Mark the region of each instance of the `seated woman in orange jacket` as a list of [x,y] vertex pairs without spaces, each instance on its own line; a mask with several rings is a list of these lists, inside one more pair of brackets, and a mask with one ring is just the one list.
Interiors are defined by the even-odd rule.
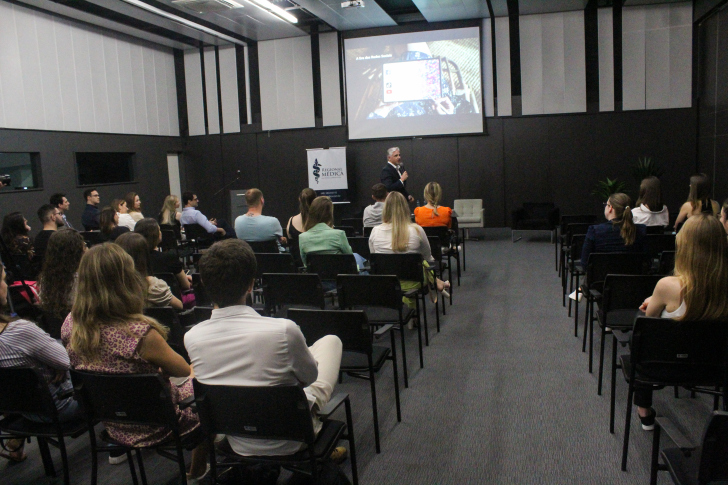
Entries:
[[427,202],[426,206],[414,208],[415,222],[422,227],[445,226],[450,228],[452,224],[452,209],[439,205],[442,195],[442,191],[440,185],[436,182],[429,182],[424,189],[424,197]]

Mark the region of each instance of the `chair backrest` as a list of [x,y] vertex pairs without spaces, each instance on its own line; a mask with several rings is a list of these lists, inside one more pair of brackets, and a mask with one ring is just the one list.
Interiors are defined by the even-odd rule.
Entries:
[[325,309],[325,304],[324,293],[320,277],[316,274],[308,273],[290,273],[274,274],[264,273],[262,276],[262,282],[266,306],[269,312],[276,306],[289,305],[307,305]]
[[353,252],[358,254],[368,260],[370,255],[369,241],[369,237],[349,237],[347,239],[350,246]]
[[596,223],[597,219],[596,215],[590,214],[582,214],[580,215],[562,215],[560,219],[560,226],[561,234],[565,234],[567,229],[567,224],[580,223],[585,223],[590,224]]
[[585,241],[586,235],[584,234],[576,234],[572,235],[570,245],[570,256],[572,262],[580,261],[583,245]]
[[676,247],[675,245],[676,239],[675,235],[669,234],[648,234],[645,238],[645,245],[647,249],[649,257],[656,260],[663,251],[674,251]]
[[312,345],[321,338],[328,335],[335,335],[341,340],[344,351],[372,354],[372,338],[366,314],[363,310],[319,310],[289,309],[286,317],[299,325],[308,345]]
[[675,264],[675,251],[663,251],[660,256],[659,265],[659,274],[664,275],[668,275],[673,273]]
[[566,234],[567,236],[566,243],[570,244],[572,237],[577,234],[582,234],[586,235],[590,226],[594,224],[591,223],[567,223]]
[[178,238],[175,232],[172,228],[172,225],[164,225],[167,226],[163,228],[160,226],[161,230],[162,240],[159,246],[165,251],[177,251],[177,244]]
[[[357,235],[363,234],[363,218],[342,218],[341,222],[342,226],[348,226],[353,227]],[[341,227],[337,229],[342,229]]]
[[65,318],[60,318],[47,311],[41,310],[40,321],[38,322],[40,327],[52,337],[52,338],[60,340],[61,338],[61,329],[64,319]]
[[0,413],[15,414],[26,413],[39,414],[56,420],[57,412],[46,381],[40,372],[36,369],[28,367],[20,367],[18,368],[0,368],[0,389],[4,390],[0,394]]
[[82,231],[81,234],[89,247],[105,242],[103,235],[100,231]]
[[355,257],[351,254],[329,254],[312,252],[307,254],[307,267],[306,269],[308,273],[317,273],[322,280],[335,280],[338,274],[358,274],[358,270]]
[[255,253],[257,265],[257,278],[260,278],[263,273],[296,273],[298,269],[292,255],[288,253],[282,253],[277,252],[273,253]]
[[431,249],[431,253],[436,262],[441,262],[443,254],[442,251],[441,241],[438,237],[434,236],[429,236],[429,234],[427,238]]
[[203,227],[198,224],[185,224],[184,227],[185,233],[187,240],[194,240],[198,242],[198,244],[211,244],[213,241],[213,235],[207,232]]
[[459,217],[480,217],[483,206],[483,199],[455,199],[454,204],[453,210],[457,213]]
[[175,351],[181,355],[189,362],[189,358],[184,345],[184,331],[180,322],[180,319],[176,311],[169,305],[164,307],[149,307],[144,309],[144,314],[156,320],[169,329],[168,339],[167,342]]
[[154,273],[153,276],[162,280],[169,286],[171,291],[174,296],[181,300],[182,296],[182,291],[178,280],[176,276],[172,273],[166,272],[160,273]]
[[662,277],[658,275],[632,275],[610,274],[605,277],[602,293],[603,297],[601,307],[603,311],[607,312],[615,310],[632,309],[636,312],[645,299],[652,294],[657,283]]
[[586,262],[586,271],[587,275],[586,280],[589,286],[603,282],[608,274],[612,274],[635,275],[644,274],[646,269],[645,262],[645,255],[641,253],[591,253],[588,262]]
[[195,297],[195,301],[197,306],[206,306],[211,305],[211,301],[205,289],[203,284],[199,273],[191,273],[192,279],[192,287],[194,291]]
[[728,412],[714,411],[703,435],[700,466],[698,476],[698,483],[702,485],[728,481],[728,460],[725,459],[728,454]]
[[179,224],[159,224],[160,228],[161,231],[170,230],[172,231],[175,236],[176,240],[181,240],[181,225]]
[[444,226],[438,226],[436,227],[423,227],[424,231],[428,237],[435,237],[439,239],[439,244],[443,247],[449,247],[451,241],[452,233],[450,229]]
[[71,369],[71,375],[75,396],[80,400],[88,420],[164,427],[178,431],[175,406],[172,401],[169,386],[159,374],[101,374]]
[[[347,238],[348,237],[354,237],[358,234],[357,233],[354,227],[350,226],[343,225],[341,226],[335,226],[335,229],[344,231]],[[363,220],[362,223],[363,225]]]
[[663,226],[647,226],[646,229],[646,234],[649,235],[660,235],[665,234],[665,227]]
[[193,382],[197,410],[203,431],[208,435],[221,434],[248,438],[297,441],[308,443],[311,447],[315,438],[308,400],[301,386],[270,386],[252,387],[213,385],[202,384],[196,378]]
[[337,292],[339,307],[350,309],[361,306],[390,308],[399,310],[402,306],[401,287],[399,280],[396,276],[388,275],[342,275],[337,275]]
[[246,241],[250,246],[254,253],[272,253],[279,252],[277,240],[273,239],[272,240],[262,241]]
[[728,320],[716,321],[680,321],[669,319],[638,317],[635,322],[632,338],[630,355],[633,370],[652,379],[676,385],[693,386],[721,386],[724,390],[727,383],[728,331]]
[[380,275],[396,275],[399,279],[413,281],[424,282],[424,277],[422,261],[422,256],[418,253],[384,254],[370,254],[370,261],[371,269],[370,273]]
[[370,236],[373,229],[373,227],[369,226],[371,227],[364,227],[363,234],[365,235],[363,236],[367,238]]

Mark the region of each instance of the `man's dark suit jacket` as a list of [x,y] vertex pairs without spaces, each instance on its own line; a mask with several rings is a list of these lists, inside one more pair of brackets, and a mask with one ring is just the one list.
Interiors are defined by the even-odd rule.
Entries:
[[402,193],[407,200],[409,195],[406,189],[406,180],[404,183],[400,181],[400,176],[396,169],[388,162],[382,169],[380,176],[381,183],[384,184],[389,192],[396,191]]
[[96,230],[100,230],[100,211],[97,207],[90,204],[86,204],[85,208],[82,214],[82,224],[86,231]]

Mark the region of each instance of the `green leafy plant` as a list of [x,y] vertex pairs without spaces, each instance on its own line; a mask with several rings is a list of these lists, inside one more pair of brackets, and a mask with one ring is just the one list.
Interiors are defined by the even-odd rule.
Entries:
[[626,183],[618,180],[617,178],[613,179],[607,177],[606,181],[602,180],[598,181],[591,193],[591,194],[596,196],[603,200],[607,200],[609,196],[615,193],[623,192],[626,186]]
[[664,169],[649,157],[639,158],[632,170],[632,174],[638,185],[644,179],[651,176],[659,177],[664,174]]

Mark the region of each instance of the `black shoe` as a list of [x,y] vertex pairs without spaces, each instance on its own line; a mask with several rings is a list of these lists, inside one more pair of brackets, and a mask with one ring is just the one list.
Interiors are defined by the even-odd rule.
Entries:
[[649,409],[650,413],[645,417],[639,416],[641,423],[642,429],[646,431],[650,431],[654,430],[655,421],[656,413],[654,409],[651,408]]

